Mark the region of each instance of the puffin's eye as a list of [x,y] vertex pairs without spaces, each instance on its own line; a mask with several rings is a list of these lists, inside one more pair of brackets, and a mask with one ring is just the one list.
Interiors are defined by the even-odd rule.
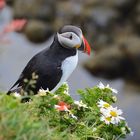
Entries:
[[72,33],[69,38],[70,38],[71,41],[73,37],[72,35]]

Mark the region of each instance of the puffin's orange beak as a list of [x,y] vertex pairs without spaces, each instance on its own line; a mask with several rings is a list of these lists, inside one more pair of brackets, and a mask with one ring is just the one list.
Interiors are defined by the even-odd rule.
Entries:
[[84,52],[88,54],[89,55],[90,55],[91,49],[91,48],[88,42],[84,36],[83,37],[84,44],[85,48],[84,46]]

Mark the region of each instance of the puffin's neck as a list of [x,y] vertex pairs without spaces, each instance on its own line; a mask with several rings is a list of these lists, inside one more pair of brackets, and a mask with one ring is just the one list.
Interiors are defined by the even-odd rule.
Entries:
[[74,49],[69,49],[62,46],[56,38],[50,47],[50,51],[55,54],[55,55],[60,57],[60,58],[64,59],[71,56],[75,56],[77,53],[77,49],[73,48]]

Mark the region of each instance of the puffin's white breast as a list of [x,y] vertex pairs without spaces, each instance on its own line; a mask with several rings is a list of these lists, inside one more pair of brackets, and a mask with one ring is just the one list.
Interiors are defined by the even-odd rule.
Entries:
[[56,86],[51,92],[53,92],[57,90],[64,82],[66,82],[69,77],[76,67],[78,62],[78,50],[75,56],[72,56],[65,59],[62,63],[61,70],[62,68],[62,76],[59,82]]

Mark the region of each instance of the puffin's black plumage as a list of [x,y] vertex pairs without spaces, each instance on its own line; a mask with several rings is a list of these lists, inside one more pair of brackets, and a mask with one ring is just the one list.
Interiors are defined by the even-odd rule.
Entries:
[[[53,43],[52,44],[48,49],[45,49],[39,53],[34,56],[28,63],[21,74],[19,78],[16,82],[10,89],[7,94],[9,95],[13,92],[21,92],[22,90],[27,92],[28,93],[30,92],[28,91],[33,91],[34,94],[38,94],[37,93],[40,88],[52,90],[56,90],[60,85],[61,87],[62,82],[66,81],[69,76],[75,68],[77,64],[78,58],[77,53],[77,49],[85,52],[89,54],[90,52],[90,47],[87,41],[82,34],[82,32],[80,28],[73,26],[67,25],[62,28],[55,34]],[[32,74],[35,73],[38,77],[34,86],[34,88],[29,84],[27,88],[27,83],[25,81],[26,78],[28,81],[32,79]],[[11,90],[16,86],[18,87],[14,90]]]
[[35,88],[29,87],[28,86],[27,93],[29,89],[30,90],[31,90],[36,94],[40,88],[52,90],[58,83],[60,81],[62,74],[61,65],[64,59],[65,59],[70,56],[72,56],[76,54],[76,49],[68,49],[61,46],[58,41],[56,37],[55,38],[52,44],[49,49],[45,49],[39,53],[34,56],[28,63],[21,74],[19,78],[16,82],[8,92],[7,94],[9,94],[13,91],[10,90],[17,85],[17,87],[23,87],[21,88],[25,90],[26,85],[27,86],[24,81],[24,79],[26,79],[30,80],[32,77],[32,73],[35,73],[37,76],[38,74],[38,79],[36,81]]

